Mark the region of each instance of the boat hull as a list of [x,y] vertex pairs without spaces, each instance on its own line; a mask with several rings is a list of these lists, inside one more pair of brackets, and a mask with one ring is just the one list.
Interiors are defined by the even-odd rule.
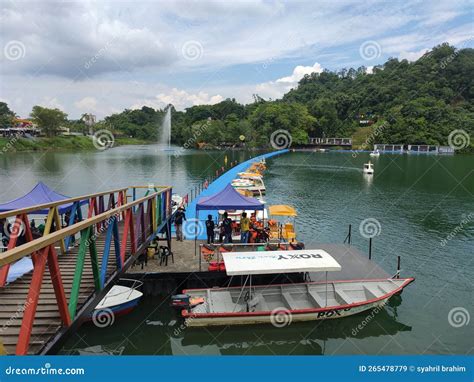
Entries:
[[[257,315],[252,315],[246,316],[242,315],[236,316],[202,317],[190,317],[185,319],[186,325],[191,327],[210,326],[239,325],[264,324],[274,324],[278,327],[281,322],[287,322],[287,324],[294,322],[301,322],[341,318],[346,317],[384,306],[387,302],[389,298],[361,306],[344,308],[332,307],[315,312],[307,312],[309,313],[291,311],[286,308],[276,309],[271,312],[267,312]],[[282,324],[281,326],[286,326]]]
[[347,280],[327,282],[315,282],[269,285],[258,285],[252,287],[253,296],[242,304],[241,295],[248,295],[249,289],[243,290],[239,287],[186,290],[182,292],[195,296],[203,296],[205,303],[189,311],[183,310],[182,315],[185,319],[187,326],[209,326],[262,324],[271,323],[277,327],[282,322],[291,322],[319,320],[341,318],[353,315],[376,308],[384,306],[393,295],[401,293],[406,286],[413,282],[414,278],[401,279]]

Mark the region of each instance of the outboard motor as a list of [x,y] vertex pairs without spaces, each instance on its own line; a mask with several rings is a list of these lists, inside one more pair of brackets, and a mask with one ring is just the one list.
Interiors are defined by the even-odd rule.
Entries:
[[178,294],[172,296],[170,305],[175,308],[180,309],[189,309],[190,305],[190,296],[186,294]]
[[192,297],[187,294],[178,294],[172,296],[170,305],[175,308],[178,309],[184,309],[188,310],[193,308],[199,305],[205,303],[204,298],[198,297]]
[[305,247],[304,243],[302,242],[290,242],[290,247],[294,250],[303,250]]

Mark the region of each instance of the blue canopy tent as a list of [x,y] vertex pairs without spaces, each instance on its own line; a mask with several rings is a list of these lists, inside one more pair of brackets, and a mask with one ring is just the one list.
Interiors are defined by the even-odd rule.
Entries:
[[[51,189],[45,184],[43,182],[39,182],[30,192],[21,197],[6,203],[0,204],[0,212],[8,211],[30,207],[36,205],[54,202],[70,198],[69,197],[58,193]],[[61,215],[71,209],[73,203],[68,203],[66,204],[60,205],[58,209]],[[34,211],[35,214],[48,214],[49,210],[48,208],[42,210]]]
[[[69,197],[58,193],[48,187],[45,183],[39,182],[30,192],[21,197],[6,203],[0,204],[0,212],[12,211],[37,205],[69,199]],[[29,257],[25,257],[12,264],[8,275],[7,282],[12,282],[12,281],[33,269],[32,262]],[[71,203],[66,203],[58,207],[59,214],[64,214],[70,210],[73,204]],[[32,212],[32,214],[48,214],[49,210],[48,208]],[[88,201],[87,200],[80,203],[82,204]]]
[[[223,190],[213,195],[207,197],[203,197],[198,200],[196,204],[196,217],[199,221],[199,210],[264,210],[264,204],[257,199],[252,197],[247,197],[236,191],[232,185],[228,184]],[[195,234],[195,253],[196,255],[197,243],[197,234]]]
[[258,199],[242,195],[234,189],[230,183],[223,190],[213,195],[199,199],[196,205],[196,211],[203,210],[223,210],[227,209],[244,210],[264,210],[264,205]]

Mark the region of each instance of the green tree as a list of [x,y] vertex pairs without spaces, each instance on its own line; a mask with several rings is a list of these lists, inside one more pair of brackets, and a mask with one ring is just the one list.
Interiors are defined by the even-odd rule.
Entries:
[[12,127],[13,123],[13,119],[15,118],[15,113],[11,110],[9,108],[6,102],[0,102],[0,128],[8,128]]
[[67,124],[67,114],[56,108],[55,109],[51,109],[39,106],[34,106],[30,115],[33,120],[46,136],[51,137],[57,135],[58,131],[61,126]]

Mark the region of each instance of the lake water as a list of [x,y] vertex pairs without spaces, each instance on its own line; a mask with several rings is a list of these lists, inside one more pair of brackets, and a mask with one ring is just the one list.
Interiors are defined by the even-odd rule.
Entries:
[[[286,154],[268,161],[268,170],[265,176],[268,204],[282,203],[294,205],[299,213],[296,226],[298,236],[310,247],[322,243],[343,243],[348,225],[352,223],[354,245],[364,252],[368,250],[368,240],[360,234],[360,224],[366,219],[376,219],[378,233],[373,242],[373,258],[389,273],[395,273],[398,254],[402,259],[402,276],[414,276],[417,280],[381,311],[372,315],[367,313],[339,320],[323,322],[295,323],[282,329],[268,325],[222,328],[181,329],[179,318],[168,307],[164,298],[146,298],[135,311],[125,317],[117,318],[113,326],[99,329],[91,324],[84,325],[68,342],[61,351],[66,354],[77,354],[78,350],[98,346],[101,351],[128,354],[418,354],[472,354],[473,322],[466,324],[466,319],[473,315],[474,243],[474,156],[383,155],[373,160],[376,174],[371,178],[362,175],[362,166],[369,158],[366,152],[354,157],[349,153],[298,153]],[[185,151],[176,156],[153,146],[125,146],[101,152],[73,153],[20,153],[0,156],[0,201],[5,201],[28,192],[40,179],[63,194],[77,195],[124,186],[142,184],[171,184],[177,193],[184,194],[223,164],[225,155],[231,160],[245,160],[256,153]]]

